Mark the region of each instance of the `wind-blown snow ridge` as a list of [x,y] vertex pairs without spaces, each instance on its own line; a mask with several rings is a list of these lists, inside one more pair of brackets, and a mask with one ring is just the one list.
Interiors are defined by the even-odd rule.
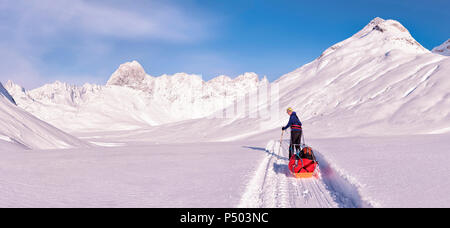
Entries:
[[16,103],[14,99],[4,87],[0,82],[0,94],[7,98],[9,101],[15,105],[16,105]]
[[359,184],[348,175],[343,174],[343,171],[337,168],[332,164],[318,151],[314,150],[316,156],[320,166],[322,180],[325,184],[337,203],[342,207],[366,208],[379,207],[378,203],[374,202],[373,200],[367,199],[360,193],[361,189]]

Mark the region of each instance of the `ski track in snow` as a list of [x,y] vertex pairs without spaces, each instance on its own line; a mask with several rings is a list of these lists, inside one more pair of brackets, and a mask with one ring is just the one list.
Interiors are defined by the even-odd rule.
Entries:
[[297,179],[293,177],[288,168],[288,150],[285,142],[280,146],[280,142],[270,141],[266,148],[267,155],[260,164],[256,171],[255,175],[248,185],[246,191],[243,195],[240,203],[237,207],[244,208],[331,208],[342,207],[346,208],[351,207],[372,207],[371,203],[365,203],[362,199],[358,192],[358,188],[348,182],[335,171],[331,167],[328,162],[324,160],[322,155],[320,155],[316,152],[319,161],[321,172],[318,179],[314,178],[304,179]]

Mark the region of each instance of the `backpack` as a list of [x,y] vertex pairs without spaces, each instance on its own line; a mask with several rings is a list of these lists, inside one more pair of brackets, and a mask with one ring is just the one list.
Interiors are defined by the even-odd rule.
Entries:
[[311,147],[304,147],[300,152],[299,154],[301,159],[307,159],[311,160],[316,161],[316,159],[313,152]]

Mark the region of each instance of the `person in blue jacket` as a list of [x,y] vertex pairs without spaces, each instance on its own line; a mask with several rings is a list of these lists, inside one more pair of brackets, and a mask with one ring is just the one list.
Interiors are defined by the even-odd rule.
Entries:
[[288,123],[285,127],[281,127],[283,131],[289,128],[291,128],[291,138],[289,150],[289,158],[291,158],[294,153],[294,150],[300,151],[300,147],[302,134],[302,124],[297,115],[296,112],[294,112],[292,108],[288,108],[287,110],[287,114],[291,116]]

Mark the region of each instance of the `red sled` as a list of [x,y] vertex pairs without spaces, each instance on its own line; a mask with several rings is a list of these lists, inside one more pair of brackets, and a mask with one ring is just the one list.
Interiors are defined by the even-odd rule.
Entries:
[[292,174],[297,178],[311,178],[313,177],[318,178],[318,163],[310,147],[306,147],[302,149],[299,154],[295,154],[290,158],[289,165],[289,169]]

